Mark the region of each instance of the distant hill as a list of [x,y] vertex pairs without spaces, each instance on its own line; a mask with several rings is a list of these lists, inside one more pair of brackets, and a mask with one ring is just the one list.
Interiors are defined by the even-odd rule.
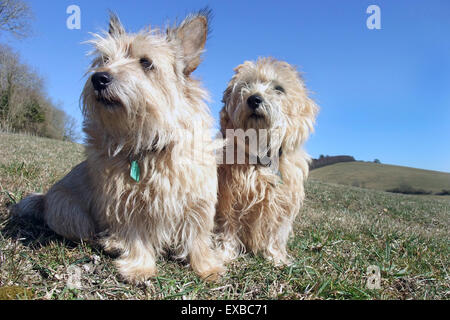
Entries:
[[442,192],[442,190],[450,190],[450,173],[399,166],[356,161],[354,162],[338,163],[313,170],[310,174],[311,179],[339,184],[392,192],[405,190],[413,191],[408,193],[414,193],[414,191],[425,191],[425,193],[437,194]]

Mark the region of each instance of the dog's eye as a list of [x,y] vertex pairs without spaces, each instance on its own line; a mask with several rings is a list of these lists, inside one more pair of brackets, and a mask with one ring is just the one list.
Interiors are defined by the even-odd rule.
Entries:
[[144,69],[145,70],[153,70],[154,68],[153,62],[149,59],[144,57],[140,59],[139,62]]
[[282,86],[278,85],[274,87],[274,90],[277,91],[278,94],[285,93],[285,90]]
[[102,62],[104,65],[108,64],[110,60],[109,57],[105,56],[102,56]]

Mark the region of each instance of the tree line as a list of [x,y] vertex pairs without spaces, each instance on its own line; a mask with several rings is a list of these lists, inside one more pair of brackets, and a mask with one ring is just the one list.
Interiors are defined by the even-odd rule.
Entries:
[[[0,131],[15,132],[22,132],[56,139],[73,141],[78,139],[78,133],[76,129],[76,122],[74,118],[63,111],[60,105],[54,103],[47,93],[44,80],[32,67],[21,61],[19,53],[13,50],[10,46],[0,43]],[[0,0],[0,29],[3,34],[9,34],[18,39],[24,38],[30,34],[30,26],[29,22],[32,16],[31,10],[26,2],[18,0]]]
[[356,161],[354,157],[353,156],[343,155],[333,156],[329,156],[319,155],[321,156],[317,159],[312,159],[311,163],[310,164],[310,170],[314,169],[341,162],[351,162]]

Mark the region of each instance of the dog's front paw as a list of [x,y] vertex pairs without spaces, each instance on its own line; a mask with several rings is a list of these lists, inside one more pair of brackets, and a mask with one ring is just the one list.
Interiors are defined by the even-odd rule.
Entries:
[[226,269],[225,267],[221,265],[216,265],[218,266],[211,267],[205,270],[196,270],[199,276],[205,281],[211,282],[215,282],[219,280],[221,276],[225,273]]
[[281,267],[290,266],[294,264],[294,261],[286,254],[277,253],[275,254],[266,254],[265,257],[270,261],[277,267]]
[[130,265],[129,261],[125,260],[117,260],[115,263],[122,278],[125,282],[134,284],[138,284],[143,282],[157,275],[157,270],[155,266],[142,266]]

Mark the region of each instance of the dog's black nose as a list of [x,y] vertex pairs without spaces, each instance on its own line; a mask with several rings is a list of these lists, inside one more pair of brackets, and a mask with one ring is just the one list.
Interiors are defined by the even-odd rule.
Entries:
[[97,72],[92,75],[91,80],[94,87],[94,89],[99,91],[103,90],[111,83],[113,78],[112,77],[108,72]]
[[247,100],[247,103],[248,105],[252,110],[256,110],[264,100],[263,99],[260,95],[256,94],[253,94],[255,95],[251,95]]

